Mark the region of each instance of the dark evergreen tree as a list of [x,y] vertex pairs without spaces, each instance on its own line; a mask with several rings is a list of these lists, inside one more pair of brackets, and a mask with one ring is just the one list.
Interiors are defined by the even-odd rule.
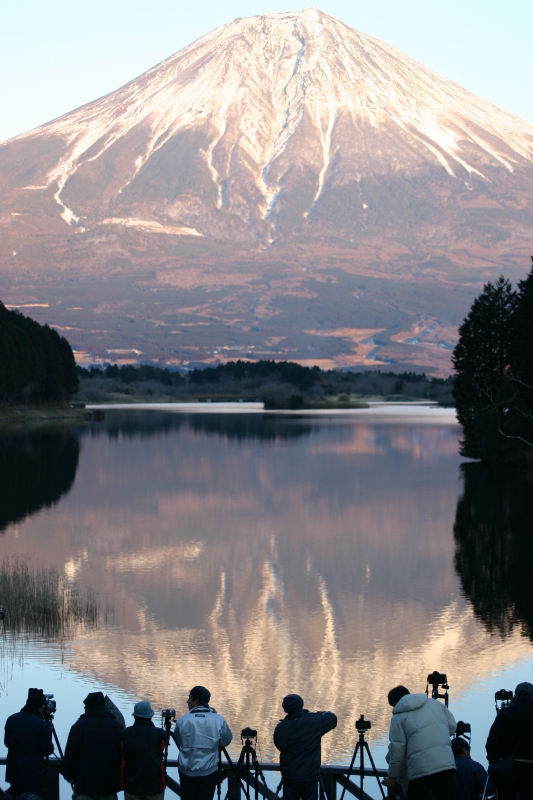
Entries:
[[453,393],[455,399],[458,419],[465,431],[460,453],[471,458],[489,459],[508,456],[513,447],[506,434],[510,434],[509,405],[515,392],[509,379],[512,338],[512,320],[518,298],[508,279],[501,277],[494,284],[488,283],[479,297],[475,300],[469,313],[459,330],[459,339],[452,356],[452,362],[456,372]]
[[18,312],[8,310],[0,301],[0,402],[51,402],[64,401],[74,394],[78,387],[78,378],[74,357],[68,341],[47,325],[43,326]]

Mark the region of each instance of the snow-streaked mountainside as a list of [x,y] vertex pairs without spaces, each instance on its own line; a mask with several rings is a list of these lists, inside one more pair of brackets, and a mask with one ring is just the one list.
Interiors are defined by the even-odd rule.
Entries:
[[[314,8],[299,13],[275,14],[237,20],[213,31],[115,92],[18,139],[59,136],[65,147],[34,189],[52,185],[64,220],[69,223],[84,217],[84,200],[64,191],[69,181],[91,184],[90,165],[107,164],[106,157],[124,147],[119,170],[114,169],[104,199],[104,207],[122,207],[121,196],[154,166],[159,171],[161,158],[180,134],[199,134],[198,151],[214,187],[210,198],[215,208],[226,208],[249,221],[270,218],[284,189],[290,187],[290,172],[298,163],[314,172],[314,187],[300,213],[305,220],[312,213],[329,184],[360,183],[361,177],[418,170],[430,163],[469,187],[474,176],[490,185],[490,170],[500,167],[508,172],[533,162],[533,127],[471,94],[416,63],[389,46],[362,34]],[[161,213],[175,222],[184,221],[181,232],[205,235],[210,231],[188,227],[191,219],[203,216],[168,197],[150,221],[162,224]],[[107,223],[128,222],[128,218],[114,216],[99,220]],[[254,198],[253,205],[243,204],[243,191]],[[365,211],[365,199],[361,192],[359,211]],[[296,153],[290,148],[297,141]]]
[[[533,243],[533,126],[475,96],[388,46],[314,9],[240,19],[218,28],[116,91],[43,126],[0,145],[0,222],[9,233],[4,240],[4,259],[18,252],[17,266],[36,267],[40,256],[27,237],[46,243],[48,271],[70,269],[74,263],[86,273],[107,274],[121,258],[121,270],[130,276],[141,262],[172,272],[171,285],[201,286],[200,265],[214,269],[211,286],[228,283],[222,274],[239,264],[280,259],[299,270],[302,260],[363,275],[410,269],[424,263],[450,263],[449,273],[483,266],[485,277],[501,269],[520,270]],[[302,291],[300,274],[290,290]],[[359,327],[380,329],[375,321]],[[264,299],[261,305],[267,317],[269,305]],[[280,338],[271,330],[269,342]]]

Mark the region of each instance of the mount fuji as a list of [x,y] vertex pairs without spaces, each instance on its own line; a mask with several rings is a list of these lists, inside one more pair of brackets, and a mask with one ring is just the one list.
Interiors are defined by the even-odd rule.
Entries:
[[447,373],[457,327],[482,283],[503,272],[513,279],[524,276],[533,247],[533,126],[477,97],[384,44],[315,9],[240,19],[218,28],[113,93],[0,145],[0,276],[3,301],[61,329],[84,360],[159,360],[171,363],[264,357],[342,366],[392,364]]

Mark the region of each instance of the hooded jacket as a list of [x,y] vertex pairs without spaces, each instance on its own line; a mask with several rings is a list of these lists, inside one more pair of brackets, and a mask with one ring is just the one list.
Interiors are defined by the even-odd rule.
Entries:
[[284,719],[279,722],[274,731],[274,744],[280,752],[280,766],[283,779],[287,782],[295,782],[318,779],[321,763],[321,737],[337,726],[337,716],[331,712],[310,712],[303,709],[292,714],[288,714]]
[[451,748],[450,737],[456,730],[456,721],[445,705],[422,694],[418,693],[403,696],[394,708],[389,734],[388,771],[389,777],[399,779],[406,763],[409,780],[455,768],[455,759]]
[[46,723],[39,711],[32,707],[25,706],[21,711],[10,716],[6,721],[4,742],[8,750],[6,772],[6,781],[12,784],[23,785],[40,796],[44,796],[45,782],[45,758],[53,752],[52,733],[50,726]]
[[218,769],[218,759],[219,747],[227,747],[232,740],[232,733],[223,717],[207,706],[196,706],[178,719],[172,735],[180,751],[178,761],[179,770],[185,774],[192,777],[210,775]]
[[93,796],[113,795],[120,790],[120,737],[123,727],[110,712],[103,710],[87,710],[70,729],[63,762],[63,774],[67,781],[73,782],[76,793]]

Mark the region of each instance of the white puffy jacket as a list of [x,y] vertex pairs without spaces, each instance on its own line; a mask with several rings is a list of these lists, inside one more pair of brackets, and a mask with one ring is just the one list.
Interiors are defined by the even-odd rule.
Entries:
[[202,776],[211,774],[218,769],[218,759],[219,747],[226,747],[232,741],[232,733],[223,717],[208,707],[197,706],[178,719],[172,735],[180,751],[178,761],[180,770],[190,776]]
[[387,759],[389,776],[399,779],[406,764],[409,780],[450,769],[455,769],[455,761],[451,747],[450,736],[456,731],[456,721],[445,705],[422,694],[404,695],[394,708],[389,734],[390,740]]

